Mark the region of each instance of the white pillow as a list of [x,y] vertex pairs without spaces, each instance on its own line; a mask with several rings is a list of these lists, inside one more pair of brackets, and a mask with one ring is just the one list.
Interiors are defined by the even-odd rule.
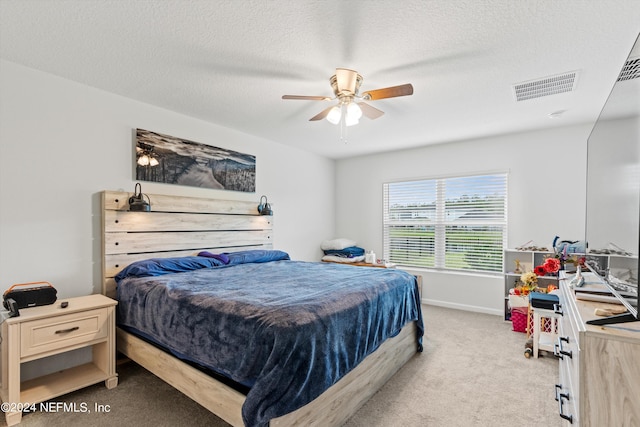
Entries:
[[356,242],[352,240],[344,238],[337,238],[339,239],[327,240],[323,241],[321,245],[321,250],[341,250],[356,245]]

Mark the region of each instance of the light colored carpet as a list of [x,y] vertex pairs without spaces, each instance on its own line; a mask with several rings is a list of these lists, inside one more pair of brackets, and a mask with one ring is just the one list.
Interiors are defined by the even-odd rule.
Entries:
[[[554,399],[554,387],[558,374],[558,361],[552,356],[528,360],[524,356],[525,334],[511,331],[511,324],[503,321],[502,317],[423,305],[426,331],[424,352],[416,356],[406,365],[346,423],[345,427],[404,427],[493,426],[553,427],[561,425],[557,404]],[[75,413],[67,412],[49,413],[37,412],[23,415],[22,427],[69,426],[195,426],[228,427],[226,423],[134,363],[130,362],[118,367],[119,383],[118,388],[107,390],[102,383],[61,397],[53,401],[75,403],[79,411],[84,403],[91,413]],[[109,413],[95,413],[95,404],[109,406]]]

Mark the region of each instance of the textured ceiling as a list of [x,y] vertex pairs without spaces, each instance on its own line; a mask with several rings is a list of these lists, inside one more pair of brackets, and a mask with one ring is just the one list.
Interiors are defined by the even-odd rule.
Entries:
[[[247,133],[333,158],[338,158],[498,134],[580,123],[594,123],[640,30],[640,0],[391,0],[377,1],[247,0],[219,1],[179,0],[98,0],[0,0],[0,58],[131,98]],[[331,104],[324,101],[281,100],[283,94],[333,96],[328,80],[337,67],[356,69],[363,77],[362,91],[412,82],[415,95],[370,102],[386,114],[377,120],[362,119],[359,125],[348,128],[348,144],[340,143],[340,128],[325,121],[311,122],[307,120]],[[576,70],[579,78],[574,91],[516,103],[512,84]],[[549,119],[549,113],[567,110],[559,119]]]

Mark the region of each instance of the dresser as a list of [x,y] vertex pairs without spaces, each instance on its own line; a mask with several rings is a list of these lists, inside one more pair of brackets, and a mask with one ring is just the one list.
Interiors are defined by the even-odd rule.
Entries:
[[[39,403],[99,382],[104,381],[107,388],[115,387],[118,381],[115,365],[115,311],[116,301],[101,295],[90,295],[81,297],[59,300],[51,305],[20,309],[20,316],[7,319],[2,323],[2,385],[0,392],[2,399],[2,407],[8,427],[21,422],[22,411],[43,410]],[[88,363],[26,381],[21,381],[20,372],[23,363],[78,349],[85,347],[92,347],[92,361]]]
[[555,386],[555,395],[560,413],[565,425],[600,427],[604,426],[629,427],[640,426],[640,322],[636,322],[602,326],[589,325],[585,322],[599,317],[594,314],[595,308],[620,307],[616,305],[599,302],[578,300],[566,280],[560,280],[560,304],[556,311],[560,313],[559,332],[554,352],[559,358],[559,382]]

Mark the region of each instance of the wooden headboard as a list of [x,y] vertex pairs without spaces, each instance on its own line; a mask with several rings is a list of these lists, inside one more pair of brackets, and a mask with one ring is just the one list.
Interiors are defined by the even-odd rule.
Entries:
[[103,191],[102,197],[103,263],[103,293],[115,299],[116,291],[115,274],[134,261],[150,258],[195,255],[198,251],[230,252],[249,249],[272,249],[273,216],[259,216],[257,209],[258,202],[223,200],[190,197],[148,194],[151,203],[151,212],[139,212],[129,211],[128,199],[133,193],[110,191]]

